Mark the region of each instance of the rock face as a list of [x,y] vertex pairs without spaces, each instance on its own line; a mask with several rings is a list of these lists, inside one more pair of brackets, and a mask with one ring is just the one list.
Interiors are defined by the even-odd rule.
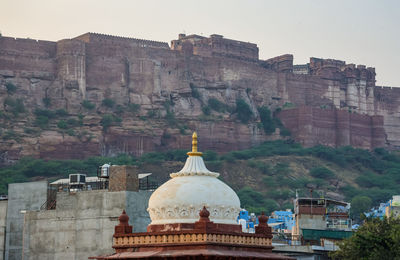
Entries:
[[[0,111],[1,123],[0,158],[1,164],[11,163],[23,156],[33,156],[43,158],[81,158],[94,155],[115,155],[121,153],[140,155],[145,152],[175,148],[183,148],[190,138],[191,131],[196,130],[201,138],[202,150],[226,151],[247,148],[278,136],[266,135],[259,126],[260,120],[257,107],[268,106],[271,111],[282,107],[281,113],[275,113],[292,133],[292,138],[306,145],[324,144],[333,146],[348,145],[370,149],[383,146],[400,147],[399,89],[375,86],[375,70],[361,65],[346,64],[342,61],[311,58],[308,65],[293,65],[293,55],[285,55],[267,60],[258,60],[258,45],[226,39],[219,35],[213,35],[209,38],[196,35],[180,35],[178,40],[173,40],[170,48],[168,43],[88,33],[75,38],[52,42],[0,37]],[[253,114],[245,125],[239,121],[235,109],[237,99],[245,101]],[[222,108],[213,110],[209,100],[218,101]]]

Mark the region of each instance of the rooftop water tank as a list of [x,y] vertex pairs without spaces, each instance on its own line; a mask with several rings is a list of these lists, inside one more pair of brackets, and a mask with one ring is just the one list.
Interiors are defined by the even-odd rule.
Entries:
[[109,178],[109,169],[111,165],[111,164],[112,163],[108,164],[107,163],[99,167],[98,173],[98,177],[101,178]]

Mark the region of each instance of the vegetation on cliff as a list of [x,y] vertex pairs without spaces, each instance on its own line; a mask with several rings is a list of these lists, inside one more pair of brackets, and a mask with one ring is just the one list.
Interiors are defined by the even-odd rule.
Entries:
[[[395,152],[390,152],[380,148],[370,151],[348,147],[335,148],[320,146],[305,148],[293,141],[281,141],[266,142],[259,146],[246,150],[234,151],[220,155],[212,151],[205,151],[204,156],[207,166],[210,170],[220,172],[220,178],[236,190],[241,200],[242,206],[253,212],[270,212],[276,209],[292,208],[292,199],[297,191],[299,195],[309,195],[309,189],[313,189],[313,196],[327,196],[354,202],[355,218],[366,208],[387,200],[400,190],[400,156]],[[59,160],[47,161],[30,158],[24,158],[14,165],[0,169],[0,193],[7,193],[7,183],[20,182],[45,178],[54,179],[66,176],[71,173],[79,172],[91,175],[95,175],[97,167],[105,163],[134,165],[138,166],[141,172],[153,172],[153,177],[160,182],[167,181],[169,173],[182,169],[186,157],[186,150],[175,150],[166,152],[148,153],[139,158],[123,154],[113,158],[99,157],[93,157],[83,160]]]

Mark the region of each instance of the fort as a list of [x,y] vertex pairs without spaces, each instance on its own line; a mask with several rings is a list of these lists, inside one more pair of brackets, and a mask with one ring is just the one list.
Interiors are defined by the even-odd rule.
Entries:
[[[260,125],[259,107],[267,106],[291,133],[291,138],[307,146],[322,144],[332,146],[352,145],[359,148],[372,149],[378,147],[396,148],[400,147],[399,88],[375,86],[375,68],[352,64],[340,60],[313,58],[306,64],[293,65],[293,55],[287,54],[265,60],[259,59],[257,44],[224,38],[220,35],[214,34],[209,37],[181,34],[169,43],[91,33],[87,33],[71,39],[65,39],[55,42],[0,36],[0,74],[1,132],[11,131],[17,138],[1,138],[0,143],[0,164],[9,164],[26,155],[42,158],[79,158],[95,155],[111,155],[126,153],[137,155],[157,149],[167,149],[182,148],[182,144],[190,138],[188,129],[197,130],[202,138],[202,150],[213,150],[222,151],[247,148],[265,141],[280,138],[278,129],[271,135],[264,133]],[[72,126],[74,134],[68,134],[57,126],[57,119],[51,119],[45,127],[38,127],[35,115],[37,108],[55,111],[63,109],[69,114],[64,120],[81,117],[81,124]],[[202,112],[212,97],[229,108],[234,108],[238,99],[244,100],[253,113],[247,124],[240,123],[234,110],[212,111],[211,115],[206,115]],[[25,110],[10,121],[13,109],[11,100],[21,100]],[[102,127],[102,118],[106,113],[120,119],[107,128]],[[84,101],[94,105],[94,109],[87,109],[82,105]],[[103,100],[112,100],[113,107],[104,106]],[[133,106],[139,108],[133,114],[128,111]],[[15,86],[15,91],[9,91],[6,84]]]

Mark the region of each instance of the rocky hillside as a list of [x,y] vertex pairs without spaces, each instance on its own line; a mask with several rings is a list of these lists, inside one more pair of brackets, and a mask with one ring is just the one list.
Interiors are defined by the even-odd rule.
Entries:
[[[212,151],[206,151],[203,156],[209,169],[221,173],[220,178],[227,183],[238,193],[243,207],[255,212],[265,211],[270,212],[276,209],[292,208],[292,201],[297,191],[300,196],[309,195],[309,190],[313,188],[313,196],[324,196],[350,202],[362,198],[367,201],[367,209],[371,206],[376,205],[387,200],[393,195],[398,194],[400,187],[400,156],[395,152],[388,152],[383,149],[375,149],[372,153],[366,150],[344,147],[337,149],[324,146],[318,146],[311,148],[302,148],[300,144],[284,141],[275,141],[265,143],[248,150],[235,151],[220,155]],[[101,157],[92,157],[85,160],[55,161],[45,161],[36,159],[24,158],[13,166],[0,169],[0,194],[5,193],[8,183],[24,181],[45,179],[54,180],[75,172],[85,173],[89,175],[95,175],[97,167],[105,163],[138,165],[140,172],[153,172],[152,180],[161,184],[169,179],[169,174],[178,171],[182,168],[187,156],[185,150],[174,150],[165,152],[148,153],[139,158],[123,155],[111,158]]]
[[357,66],[340,61],[311,58],[309,64],[298,66],[293,65],[293,55],[285,55],[267,60],[259,60],[257,45],[226,39],[215,34],[209,38],[195,35],[187,36],[183,35],[170,46],[166,43],[88,33],[75,38],[52,42],[0,37],[0,165],[8,165],[26,156],[48,159],[78,159],[96,155],[113,156],[123,153],[137,155],[152,151],[183,148],[190,140],[191,131],[196,130],[203,139],[203,148],[223,152],[251,147],[264,141],[290,137],[306,146],[321,144],[337,147],[347,145],[369,149],[385,146],[395,148],[399,145],[400,123],[398,117],[400,92],[396,89],[375,87],[375,70],[361,65]]

